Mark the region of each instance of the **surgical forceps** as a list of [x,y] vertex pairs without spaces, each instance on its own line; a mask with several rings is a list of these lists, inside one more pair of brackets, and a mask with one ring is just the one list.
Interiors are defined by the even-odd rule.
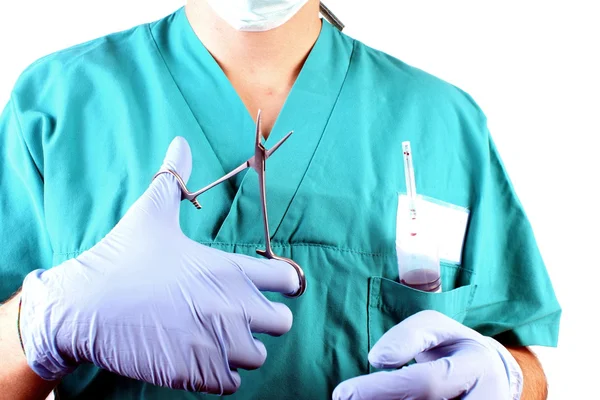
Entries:
[[283,261],[291,265],[295,270],[298,276],[299,282],[299,288],[295,293],[284,295],[292,298],[301,296],[305,292],[307,283],[303,270],[297,263],[290,259],[278,256],[274,252],[271,246],[270,236],[267,213],[265,173],[266,165],[266,161],[291,135],[293,131],[290,132],[272,147],[268,151],[261,142],[261,112],[259,109],[257,119],[255,137],[255,151],[252,157],[230,172],[212,183],[199,190],[191,193],[187,188],[185,183],[178,173],[169,169],[160,171],[154,175],[153,179],[159,175],[165,173],[170,173],[175,177],[179,184],[182,194],[182,200],[186,199],[192,202],[197,209],[202,208],[196,197],[248,168],[254,169],[258,174],[260,194],[262,205],[262,211],[265,239],[265,250],[257,249],[256,252],[268,259],[273,259]]

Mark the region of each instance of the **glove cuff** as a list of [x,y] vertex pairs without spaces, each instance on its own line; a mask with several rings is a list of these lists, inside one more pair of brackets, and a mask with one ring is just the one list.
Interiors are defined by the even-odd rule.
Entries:
[[21,294],[21,300],[22,304],[20,318],[20,327],[23,347],[29,367],[42,379],[51,381],[59,379],[72,372],[77,366],[72,363],[63,358],[56,345],[57,326],[60,325],[60,321],[56,321],[57,316],[52,313],[53,304],[48,292],[43,275],[45,271],[40,269],[29,273],[24,281]]
[[520,400],[523,387],[523,373],[518,363],[509,351],[500,343],[491,337],[487,337],[491,345],[498,353],[505,367],[510,388],[510,400]]

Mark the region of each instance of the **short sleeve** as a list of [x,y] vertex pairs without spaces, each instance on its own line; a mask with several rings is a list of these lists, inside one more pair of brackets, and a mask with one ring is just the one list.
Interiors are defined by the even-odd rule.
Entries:
[[532,345],[557,346],[561,310],[545,265],[537,245],[531,225],[517,196],[486,126],[484,130],[486,136],[483,163],[475,178],[479,189],[477,200],[471,210],[471,218],[467,232],[463,258],[463,266],[475,272],[476,293],[465,323],[485,335],[494,337],[505,345],[525,346]]
[[20,117],[14,99],[11,99],[4,109],[0,117],[0,301],[4,301],[20,288],[24,278],[30,271],[40,268],[46,268],[51,265],[52,253],[50,242],[45,226],[43,178],[41,167],[41,159],[34,157],[22,131]]

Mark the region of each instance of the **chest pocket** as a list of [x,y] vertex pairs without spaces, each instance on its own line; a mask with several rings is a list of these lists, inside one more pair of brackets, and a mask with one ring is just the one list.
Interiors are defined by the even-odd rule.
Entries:
[[[368,350],[391,328],[410,316],[424,310],[434,310],[442,313],[462,323],[472,303],[478,285],[472,284],[456,287],[450,290],[439,293],[434,293],[419,291],[401,284],[395,281],[381,277],[370,277],[368,284],[367,309],[368,329]],[[472,282],[472,272],[461,269],[458,265],[441,262],[441,279],[445,287],[463,280]]]
[[[474,273],[461,267],[462,250],[469,212],[465,209],[430,198],[420,197],[417,202],[419,214],[424,223],[418,226],[435,230],[440,263],[440,274],[443,291],[438,293],[424,292],[401,284],[396,281],[382,277],[370,276],[368,284],[367,306],[368,332],[368,345],[369,351],[385,332],[408,317],[423,310],[434,310],[442,313],[459,322],[463,322],[473,300],[477,287],[474,283]],[[398,208],[396,222],[397,231],[397,253],[401,252],[402,241],[398,237],[409,224],[408,201],[405,195],[400,195],[398,199]]]

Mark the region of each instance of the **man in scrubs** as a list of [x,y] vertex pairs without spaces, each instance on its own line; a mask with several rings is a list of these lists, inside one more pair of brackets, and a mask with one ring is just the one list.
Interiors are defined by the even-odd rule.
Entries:
[[[39,399],[54,390],[61,399],[202,399],[212,393],[243,399],[429,399],[462,397],[469,399],[545,399],[546,383],[540,364],[525,345],[556,346],[561,312],[529,224],[487,130],[485,116],[469,96],[457,88],[348,37],[320,18],[318,0],[264,1],[190,0],[186,7],[161,20],[70,48],[38,60],[21,75],[0,120],[0,299],[6,300],[0,309],[0,399]],[[469,210],[466,233],[441,236],[442,245],[459,241],[460,258],[441,261],[442,293],[425,293],[399,284],[395,242],[399,194],[406,193],[402,155],[403,141],[411,141],[419,192],[441,204]],[[284,297],[298,289],[298,277],[287,263],[256,258],[255,250],[264,245],[256,174],[250,170],[203,194],[200,212],[182,198],[174,176],[165,173],[148,183],[159,169],[174,169],[194,189],[216,180],[252,155],[256,110],[263,109],[263,131],[268,147],[293,129],[295,134],[266,162],[269,220],[275,252],[298,262],[305,270],[309,288],[301,298]]]

